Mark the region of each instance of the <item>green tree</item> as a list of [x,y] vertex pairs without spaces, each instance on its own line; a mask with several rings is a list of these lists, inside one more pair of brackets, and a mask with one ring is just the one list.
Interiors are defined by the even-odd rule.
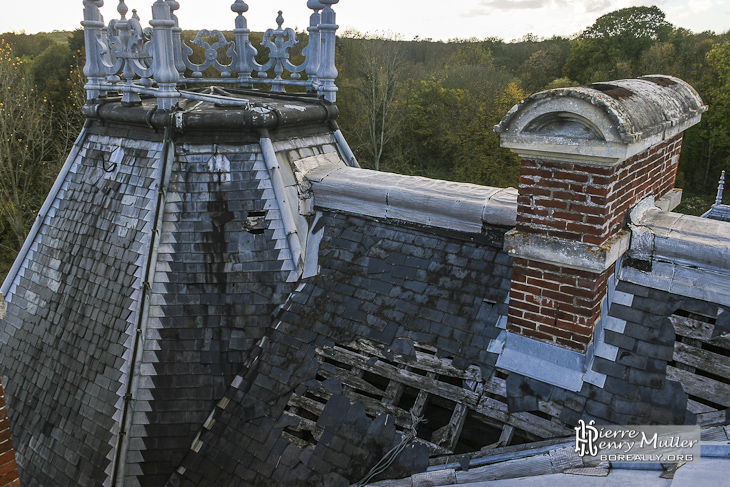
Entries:
[[360,44],[356,69],[357,79],[354,84],[352,105],[357,117],[351,127],[359,153],[367,159],[366,165],[380,171],[383,155],[390,144],[399,134],[405,115],[403,103],[407,78],[405,52],[402,45],[384,35],[380,35]]
[[595,81],[603,77],[609,79],[626,76],[635,76],[642,53],[656,43],[668,40],[673,30],[673,26],[665,20],[665,13],[655,6],[650,7],[633,7],[616,10],[597,19],[595,23],[578,36],[571,48],[571,52],[563,71],[566,77],[583,82]]
[[525,98],[527,94],[520,86],[518,80],[512,80],[500,89],[495,96],[483,101],[480,105],[467,130],[460,132],[459,145],[461,149],[454,172],[454,179],[461,181],[500,187],[516,186],[518,182],[521,163],[520,158],[508,150],[500,147],[499,136],[491,130],[511,108]]
[[21,246],[56,173],[53,157],[51,127],[47,105],[39,96],[33,85],[29,63],[25,62],[14,56],[9,45],[0,39],[0,212],[5,228],[6,237],[4,243],[12,249],[17,249]]
[[415,84],[411,92],[409,102],[410,115],[409,132],[409,141],[412,145],[413,163],[414,171],[418,174],[434,178],[453,179],[454,166],[460,151],[459,133],[467,126],[474,101],[465,90],[445,88],[440,80],[433,79],[423,80]]

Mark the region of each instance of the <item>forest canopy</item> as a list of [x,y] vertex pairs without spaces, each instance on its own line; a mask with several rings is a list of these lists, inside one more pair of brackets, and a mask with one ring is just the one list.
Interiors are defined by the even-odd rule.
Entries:
[[[653,74],[664,74],[678,77],[693,85],[709,108],[701,123],[686,132],[676,185],[684,189],[683,211],[697,214],[711,205],[721,170],[730,170],[730,34],[694,33],[667,23],[664,13],[656,6],[625,8],[608,13],[572,37],[538,38],[531,33],[510,42],[494,37],[449,40],[445,42],[422,39],[405,40],[392,33],[340,32],[337,44],[339,124],[362,166],[367,168],[495,186],[517,186],[520,162],[515,155],[499,147],[499,139],[492,129],[513,105],[536,91]],[[84,121],[79,108],[84,103],[83,80],[83,30],[35,34],[7,33],[0,35],[0,245],[4,249],[1,266],[7,268],[14,258]],[[307,45],[306,32],[299,32],[300,47]],[[292,61],[302,62],[300,51]],[[183,32],[189,40],[196,33]],[[251,36],[260,40],[260,33]]]

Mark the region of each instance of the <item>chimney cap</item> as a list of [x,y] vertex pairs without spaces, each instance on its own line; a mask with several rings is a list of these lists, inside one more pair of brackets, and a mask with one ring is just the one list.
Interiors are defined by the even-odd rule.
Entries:
[[611,162],[624,159],[644,148],[672,137],[698,122],[706,108],[696,91],[687,83],[677,78],[661,75],[652,75],[634,79],[620,80],[577,87],[555,89],[533,94],[512,108],[494,130],[501,134],[502,145],[519,153],[540,152],[558,154],[565,152],[571,157],[580,156],[595,157],[596,161]]

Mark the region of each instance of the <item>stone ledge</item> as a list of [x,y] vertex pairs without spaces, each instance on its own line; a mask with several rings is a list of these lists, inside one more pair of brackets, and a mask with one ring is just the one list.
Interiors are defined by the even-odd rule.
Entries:
[[637,219],[632,217],[632,240],[629,254],[635,262],[642,263],[632,267],[625,265],[621,268],[620,278],[636,284],[685,296],[725,305],[730,305],[730,287],[727,282],[730,275],[730,223],[706,219],[699,217],[668,212],[653,207],[639,214]]
[[436,227],[471,233],[481,233],[484,225],[515,226],[517,207],[517,190],[513,188],[497,188],[464,183],[443,181],[349,167],[322,166],[306,172],[306,177],[311,185],[315,207],[343,211],[354,214],[399,220]]
[[504,249],[512,256],[575,269],[598,273],[605,271],[612,265],[628,250],[631,237],[629,232],[623,230],[608,239],[604,244],[599,246],[570,240],[511,230],[505,234],[505,243]]

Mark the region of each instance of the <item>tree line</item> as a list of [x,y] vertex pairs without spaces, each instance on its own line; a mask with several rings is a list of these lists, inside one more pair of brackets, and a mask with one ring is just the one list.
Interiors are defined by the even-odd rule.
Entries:
[[499,148],[499,139],[492,129],[515,103],[532,93],[548,89],[656,74],[672,75],[688,82],[696,89],[709,109],[700,124],[687,131],[676,185],[685,191],[683,211],[696,214],[706,210],[714,197],[720,172],[730,168],[730,35],[710,32],[695,33],[669,24],[658,7],[632,7],[617,10],[598,18],[594,24],[574,36],[540,39],[530,33],[510,43],[497,38],[451,40],[445,43],[425,39],[403,40],[391,35],[346,32],[338,47],[341,126],[364,167],[495,186],[517,185],[520,162],[509,151]]
[[[693,32],[669,24],[658,7],[634,7],[612,11],[575,36],[541,39],[529,34],[510,42],[494,37],[436,41],[429,39],[404,40],[395,34],[342,31],[337,43],[339,124],[363,167],[373,169],[502,187],[518,185],[520,160],[509,151],[499,147],[499,137],[491,130],[513,105],[535,91],[652,74],[668,74],[692,84],[710,108],[699,125],[687,131],[676,185],[685,190],[683,211],[698,214],[712,203],[720,171],[730,169],[730,33]],[[83,30],[37,34],[7,33],[0,35],[0,248],[0,273],[11,264],[84,121],[79,109],[83,102]],[[294,63],[302,62],[301,49],[307,43],[305,32],[300,32],[298,50],[291,55]],[[196,32],[185,31],[184,38],[191,40]],[[253,33],[254,44],[262,35]]]

